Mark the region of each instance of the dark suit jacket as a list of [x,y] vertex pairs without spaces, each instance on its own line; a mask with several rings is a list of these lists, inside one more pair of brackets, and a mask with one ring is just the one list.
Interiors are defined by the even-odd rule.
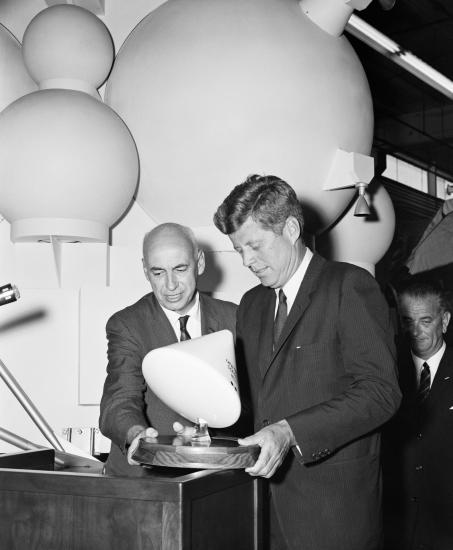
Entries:
[[[172,425],[176,420],[186,425],[190,423],[164,404],[148,387],[142,375],[142,360],[150,350],[172,344],[178,341],[171,325],[153,293],[149,293],[134,304],[114,314],[107,322],[108,356],[107,376],[101,401],[99,426],[102,433],[112,441],[111,450],[106,463],[106,473],[118,475],[146,475],[146,470],[138,466],[129,466],[126,460],[125,453],[126,434],[129,428],[134,425],[154,426],[160,434],[174,434]],[[200,292],[201,330],[204,335],[224,329],[228,329],[235,335],[236,313],[237,305],[212,298]]]
[[399,550],[423,548],[427,550],[452,550],[453,543],[453,348],[447,348],[438,367],[429,395],[421,407],[416,404],[416,372],[408,347],[400,355],[399,361],[400,379],[403,396],[401,408],[398,414],[389,424],[385,432],[384,490],[386,495],[386,514],[388,518],[388,533],[389,547],[396,546]]
[[388,308],[376,282],[366,271],[348,264],[327,261],[315,253],[311,261],[275,350],[272,353],[272,334],[275,300],[275,290],[259,286],[245,294],[238,309],[237,340],[249,376],[256,431],[268,424],[287,418],[302,452],[303,458],[295,451],[289,453],[283,464],[271,480],[271,492],[282,530],[292,550],[371,550],[376,548],[380,535],[380,441],[376,429],[396,411],[400,398],[395,369],[393,335]]

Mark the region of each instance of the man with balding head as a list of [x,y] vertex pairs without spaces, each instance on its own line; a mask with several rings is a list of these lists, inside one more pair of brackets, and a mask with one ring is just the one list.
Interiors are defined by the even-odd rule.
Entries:
[[107,474],[137,476],[146,475],[146,470],[130,459],[130,448],[134,448],[140,437],[172,433],[175,421],[185,425],[188,421],[166,406],[148,387],[142,375],[142,360],[150,350],[227,328],[235,335],[236,304],[211,298],[197,290],[197,280],[205,268],[204,252],[199,248],[192,230],[176,223],[163,223],[145,235],[143,246],[143,267],[145,275],[151,285],[152,291],[134,304],[114,314],[107,323],[108,355],[107,377],[105,382],[100,411],[100,431],[113,442],[105,470]]
[[444,290],[438,283],[419,276],[407,281],[398,293],[397,305],[401,326],[401,333],[398,362],[400,383],[403,395],[401,408],[384,432],[385,439],[384,484],[387,549],[410,550],[451,550],[453,545],[453,447],[451,440],[453,429],[453,350],[444,340],[451,318],[451,307]]

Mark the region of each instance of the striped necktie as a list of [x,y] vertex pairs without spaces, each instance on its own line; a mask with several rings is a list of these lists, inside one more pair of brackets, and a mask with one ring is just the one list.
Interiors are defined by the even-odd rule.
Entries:
[[273,335],[273,349],[275,349],[277,343],[287,318],[287,305],[286,296],[281,288],[279,291],[277,312],[274,320]]
[[183,341],[191,339],[191,337],[186,328],[187,322],[189,318],[189,315],[184,315],[186,316],[179,317],[180,329],[180,341]]
[[422,368],[418,390],[417,395],[417,400],[418,404],[422,404],[428,396],[430,390],[431,382],[431,378],[429,365],[424,361]]

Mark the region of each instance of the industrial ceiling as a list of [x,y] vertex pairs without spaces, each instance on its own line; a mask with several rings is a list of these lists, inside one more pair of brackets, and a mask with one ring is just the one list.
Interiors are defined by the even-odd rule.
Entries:
[[[433,89],[392,61],[352,36],[348,36],[364,66],[369,81],[374,103],[375,117],[375,148],[415,162],[445,178],[453,180],[453,100]],[[396,0],[394,7],[386,12],[378,2],[372,2],[369,7],[356,14],[361,18],[399,44],[403,49],[411,52],[453,81],[453,2],[449,0]]]

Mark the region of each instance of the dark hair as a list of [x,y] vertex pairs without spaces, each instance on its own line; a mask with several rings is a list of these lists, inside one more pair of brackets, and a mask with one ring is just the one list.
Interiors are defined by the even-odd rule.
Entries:
[[236,186],[219,207],[214,215],[214,223],[221,232],[228,235],[238,230],[249,216],[265,228],[273,231],[277,234],[281,234],[286,220],[290,216],[294,216],[300,224],[300,230],[302,235],[304,224],[304,219],[301,205],[293,188],[283,180],[273,175],[262,176],[254,174],[248,177],[246,181]]
[[421,298],[434,297],[438,299],[440,307],[442,311],[450,311],[450,307],[448,299],[441,285],[434,281],[418,280],[414,280],[405,283],[398,291],[398,302],[402,296],[406,296],[414,298]]

